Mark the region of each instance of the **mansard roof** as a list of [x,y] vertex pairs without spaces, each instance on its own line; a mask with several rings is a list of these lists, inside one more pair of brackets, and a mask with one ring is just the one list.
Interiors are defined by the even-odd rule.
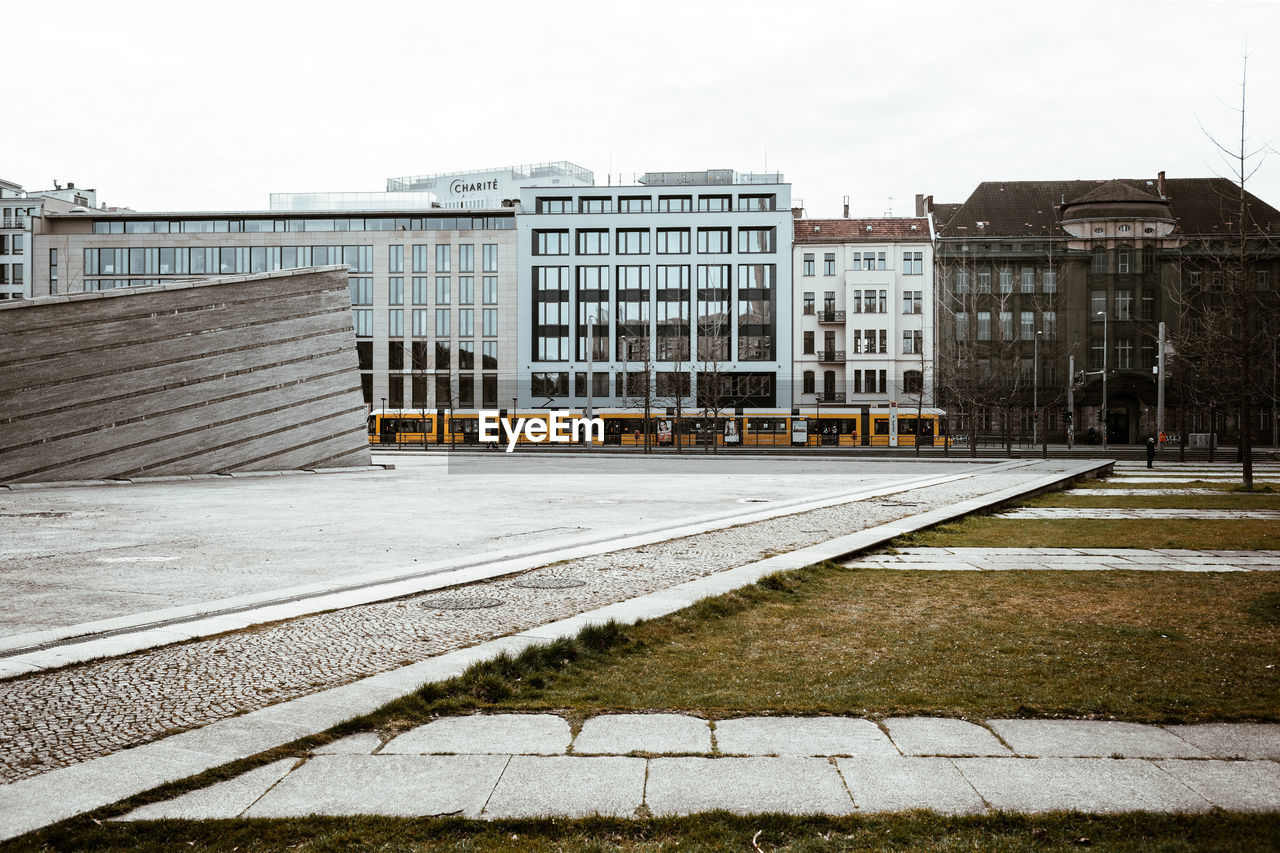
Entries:
[[897,242],[930,242],[928,219],[912,217],[895,217],[868,219],[799,219],[794,221],[794,241],[796,245],[841,243],[850,242],[876,243]]

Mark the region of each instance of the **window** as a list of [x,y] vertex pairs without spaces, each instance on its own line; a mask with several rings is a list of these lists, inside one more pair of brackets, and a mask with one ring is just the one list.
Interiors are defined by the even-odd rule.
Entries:
[[1024,294],[1034,293],[1035,276],[1034,267],[1024,266],[1020,272],[1020,292]]
[[1141,315],[1143,320],[1155,320],[1155,294],[1153,290],[1147,289],[1142,292],[1141,301]]
[[535,208],[537,213],[567,213],[571,212],[571,199],[566,197],[537,197]]
[[956,339],[959,341],[966,341],[970,339],[969,318],[967,312],[957,312],[955,315],[956,329]]
[[373,282],[372,278],[366,277],[352,277],[348,279],[352,305],[373,305]]
[[692,211],[692,196],[660,196],[658,200],[658,212],[688,212]]
[[448,276],[437,276],[435,279],[435,303],[438,305],[446,305],[450,303],[450,292],[451,278]]
[[388,312],[388,337],[403,337],[403,309],[390,309]]
[[459,336],[464,337],[470,337],[474,336],[474,309],[468,308],[464,308],[459,310]]
[[1098,247],[1093,250],[1091,268],[1090,272],[1094,274],[1106,274],[1108,269],[1106,248]]
[[1141,255],[1142,270],[1148,272],[1154,272],[1156,267],[1155,260],[1155,249],[1151,246],[1142,248]]
[[726,195],[709,195],[698,197],[698,210],[701,212],[725,212],[730,210],[730,196]]
[[372,337],[372,310],[366,309],[358,309],[353,311],[355,333],[357,337]]
[[579,212],[584,213],[608,213],[612,212],[612,199],[608,197],[585,197],[580,199],[579,206]]
[[474,276],[459,276],[458,300],[460,304],[474,304]]
[[533,267],[533,296],[534,300],[533,359],[539,361],[563,361],[569,359],[569,267]]
[[1033,340],[1035,335],[1034,322],[1034,311],[1024,311],[1020,312],[1019,333],[1020,340],[1028,341]]
[[903,291],[903,314],[922,314],[922,297],[923,291]]
[[1121,338],[1117,340],[1116,349],[1116,369],[1131,369],[1133,366],[1133,340],[1130,338]]
[[830,320],[836,309],[835,291],[824,291],[824,315]]
[[738,210],[746,212],[761,211],[772,211],[776,209],[776,196],[772,194],[744,194],[739,197]]
[[487,337],[493,337],[498,335],[498,309],[486,308],[482,310],[482,334]]
[[730,228],[699,228],[697,234],[697,251],[704,254],[721,253],[726,253],[730,251],[729,245],[730,233]]
[[1050,293],[1056,293],[1057,287],[1056,281],[1057,273],[1055,269],[1050,268],[1043,271],[1043,292],[1047,294]]
[[1267,270],[1257,270],[1255,273],[1255,291],[1266,291],[1270,289],[1270,272]]
[[451,247],[448,245],[437,245],[435,254],[436,258],[435,268],[437,272],[450,272],[450,263]]
[[392,245],[388,247],[389,257],[389,272],[394,273],[403,273],[404,269],[404,246],[400,245]]
[[533,252],[534,256],[565,255],[569,254],[569,234],[567,230],[548,231],[534,230],[533,235]]
[[904,252],[902,272],[905,275],[919,275],[923,274],[923,252]]
[[999,272],[999,289],[1001,293],[1012,293],[1013,289],[1012,273],[1012,269],[1008,267],[1002,267]]
[[743,253],[771,253],[776,251],[776,228],[739,228],[738,252]]
[[1132,319],[1132,290],[1126,289],[1117,289],[1115,292],[1115,316],[1117,320],[1128,320]]
[[609,253],[609,230],[597,230],[579,229],[576,233],[578,255],[603,255]]
[[531,394],[536,397],[568,397],[568,372],[559,372],[557,373],[531,373]]
[[977,292],[982,293],[987,293],[991,292],[991,272],[989,268],[983,267],[978,271],[977,278]]
[[652,199],[647,196],[631,197],[623,196],[618,199],[618,206],[619,212],[628,213],[645,213],[652,212]]
[[1099,370],[1103,368],[1105,352],[1104,340],[1100,337],[1095,337],[1090,339],[1090,370]]
[[430,304],[428,278],[424,276],[416,276],[412,278],[412,304],[417,305],[425,305]]
[[803,292],[803,313],[806,315],[813,315],[815,312],[815,292]]
[[498,365],[498,341],[484,341],[482,344],[482,369],[489,370],[497,369]]
[[1012,312],[999,312],[999,323],[1001,340],[1013,340],[1013,327]]
[[650,233],[648,229],[618,229],[617,234],[617,254],[648,254],[650,250]]
[[657,233],[657,254],[687,254],[690,250],[690,232],[688,228],[670,229],[658,228]]
[[1127,274],[1131,272],[1132,256],[1132,250],[1127,247],[1122,247],[1117,250],[1117,274]]
[[482,280],[482,296],[483,304],[488,305],[493,305],[498,303],[498,276],[484,276]]
[[450,314],[450,309],[446,308],[438,308],[435,312],[435,335],[438,337],[449,337],[451,329]]
[[902,350],[903,354],[921,354],[923,351],[923,334],[921,330],[904,330],[902,334],[903,342],[903,346]]
[[413,245],[413,272],[427,272],[429,260],[430,246],[426,245]]
[[878,352],[882,354],[888,354],[887,330],[879,330],[879,348]]
[[923,375],[921,371],[915,370],[909,370],[904,372],[903,381],[903,389],[905,393],[912,394],[920,394],[923,390]]
[[862,313],[862,290],[852,290],[850,297],[850,304],[849,309],[851,313]]
[[1105,314],[1107,306],[1107,292],[1104,290],[1092,290],[1090,297],[1090,311],[1091,319],[1096,322],[1099,320],[1098,314]]
[[815,393],[815,372],[811,370],[803,372],[803,379],[802,394],[811,394]]
[[887,290],[880,290],[878,296],[879,296],[878,307],[878,313],[888,313],[888,309]]
[[812,253],[804,253],[803,258],[803,276],[815,276],[815,255]]
[[429,315],[427,309],[412,309],[412,319],[413,325],[412,332],[415,337],[426,337],[429,333]]
[[805,331],[803,334],[803,354],[814,354],[815,338],[815,333],[812,331]]
[[824,276],[834,276],[836,273],[836,266],[835,253],[824,253]]
[[977,336],[978,340],[985,341],[991,340],[991,313],[986,311],[977,313],[978,325],[978,332]]
[[498,245],[494,244],[484,244],[482,249],[483,255],[482,261],[483,265],[483,272],[498,272]]
[[957,269],[954,274],[954,289],[957,294],[967,294],[970,286],[970,278],[968,270],[962,269]]
[[474,244],[460,244],[458,256],[458,272],[471,273],[475,272],[474,265]]

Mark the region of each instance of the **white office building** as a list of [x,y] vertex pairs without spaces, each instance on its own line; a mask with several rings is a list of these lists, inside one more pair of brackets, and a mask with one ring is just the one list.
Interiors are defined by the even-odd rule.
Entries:
[[637,186],[585,187],[534,187],[522,189],[517,219],[519,316],[517,349],[520,407],[583,408],[589,396],[596,407],[637,408],[642,400],[651,405],[732,414],[736,408],[768,410],[791,406],[791,236],[790,187],[779,174],[749,175],[720,171],[645,174]]

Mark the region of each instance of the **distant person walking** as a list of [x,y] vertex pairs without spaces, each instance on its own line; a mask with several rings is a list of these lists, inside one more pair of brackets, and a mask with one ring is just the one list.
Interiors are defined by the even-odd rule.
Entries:
[[1148,437],[1146,444],[1146,450],[1147,468],[1152,469],[1156,451],[1156,445],[1154,437]]

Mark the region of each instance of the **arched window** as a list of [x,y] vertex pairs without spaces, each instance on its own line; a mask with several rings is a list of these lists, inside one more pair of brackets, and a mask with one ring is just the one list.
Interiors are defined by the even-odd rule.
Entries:
[[1132,269],[1132,248],[1127,246],[1122,246],[1117,249],[1117,274],[1129,274]]
[[811,370],[806,370],[803,375],[803,382],[802,393],[807,394],[812,394],[815,390],[815,372]]
[[1091,273],[1098,274],[1106,274],[1108,270],[1107,257],[1107,250],[1103,247],[1096,247],[1093,251],[1092,258]]
[[835,372],[831,369],[824,372],[824,389],[823,394],[826,399],[831,399],[835,392]]

